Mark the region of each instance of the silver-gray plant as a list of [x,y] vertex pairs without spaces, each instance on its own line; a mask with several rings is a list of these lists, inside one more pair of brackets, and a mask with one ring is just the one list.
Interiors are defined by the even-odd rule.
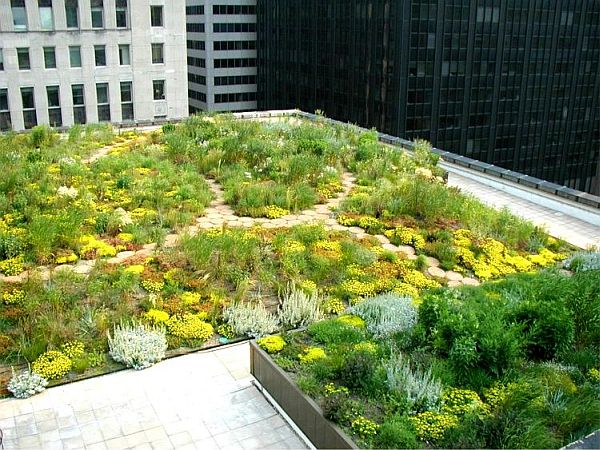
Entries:
[[165,329],[150,327],[140,324],[133,323],[131,324],[123,324],[115,326],[113,336],[108,333],[109,353],[114,360],[134,369],[139,370],[149,367],[163,359],[167,348]]
[[361,317],[366,322],[367,330],[378,338],[384,338],[400,332],[410,332],[417,322],[418,316],[417,308],[413,304],[411,298],[393,293],[387,293],[369,298],[348,309],[351,313]]
[[231,325],[237,335],[258,338],[273,333],[279,329],[279,325],[277,317],[267,311],[263,304],[259,302],[258,304],[254,305],[246,303],[237,303],[225,309],[223,315],[228,324]]
[[576,272],[582,272],[592,270],[600,270],[600,251],[592,252],[588,251],[586,252],[578,252],[576,253],[564,262],[564,266]]
[[320,306],[321,300],[316,292],[309,295],[292,285],[288,285],[283,297],[280,301],[279,316],[280,324],[294,328],[306,326],[323,318],[323,313]]
[[416,368],[412,368],[408,358],[397,352],[388,361],[385,365],[387,376],[387,384],[390,389],[406,395],[410,408],[412,412],[420,412],[439,409],[439,407],[442,390],[442,383],[433,376],[430,368],[425,371]]
[[37,373],[33,372],[29,369],[21,371],[18,375],[12,368],[13,375],[7,386],[9,391],[17,398],[21,399],[28,398],[45,390],[48,383],[48,381]]

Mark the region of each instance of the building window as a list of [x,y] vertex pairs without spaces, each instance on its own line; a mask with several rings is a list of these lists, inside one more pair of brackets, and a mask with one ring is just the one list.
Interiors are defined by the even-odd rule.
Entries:
[[213,5],[213,15],[252,15],[256,14],[255,5]]
[[17,52],[18,64],[19,70],[30,70],[30,67],[29,48],[17,48]]
[[62,118],[60,105],[60,101],[59,86],[47,86],[46,89],[47,93],[48,105],[48,110],[49,122],[50,126],[55,127],[62,127]]
[[119,61],[120,65],[130,65],[130,46],[127,44],[120,44],[119,47]]
[[21,87],[22,106],[24,123],[24,127],[28,129],[32,128],[37,125],[37,120],[35,108],[34,91],[34,87]]
[[236,58],[234,59],[214,59],[214,68],[229,68],[250,67],[256,67],[256,58]]
[[80,46],[69,46],[69,50],[70,66],[73,67],[82,67],[81,55]]
[[0,48],[0,71],[3,71],[4,69],[3,48]]
[[110,121],[111,119],[110,111],[109,94],[109,90],[108,83],[97,83],[96,86],[97,99],[98,121]]
[[256,41],[213,41],[213,48],[215,51],[230,50],[256,50]]
[[52,0],[38,0],[38,4],[40,21],[40,26],[42,30],[54,30],[54,23],[52,7]]
[[85,100],[84,93],[84,84],[76,84],[72,86],[72,96],[73,106],[74,124],[85,124],[86,122]]
[[116,0],[116,24],[117,28],[127,28],[128,19],[127,4],[127,0]]
[[8,100],[8,91],[6,88],[0,89],[0,131],[5,131],[11,129],[12,125],[11,124],[9,107]]
[[65,8],[67,28],[79,28],[78,9],[78,0],[65,0]]
[[202,5],[195,5],[193,6],[186,6],[186,15],[203,15],[204,13],[204,6]]
[[134,114],[132,92],[132,82],[121,82],[120,85],[121,105],[122,117],[122,121],[134,121]]
[[164,63],[164,45],[161,43],[153,43],[152,46],[152,63],[155,64],[160,64]]
[[150,6],[151,10],[151,26],[154,27],[162,27],[163,25],[163,6],[152,5]]
[[153,99],[156,100],[165,100],[165,80],[153,80]]
[[214,99],[215,103],[230,103],[239,102],[256,101],[256,92],[244,92],[242,93],[231,93],[215,94]]
[[11,7],[13,19],[13,26],[15,31],[27,31],[27,17],[25,5],[25,0],[11,0]]
[[213,23],[213,32],[218,33],[243,32],[256,32],[256,23]]
[[205,41],[189,40],[187,40],[187,47],[188,49],[201,50],[205,50]]
[[44,54],[45,68],[48,69],[56,68],[56,61],[55,48],[53,47],[44,47],[43,50],[44,50]]
[[103,28],[104,24],[103,12],[104,12],[103,4],[103,0],[91,0],[91,10],[92,28]]
[[105,46],[103,45],[95,45],[94,47],[95,61],[95,65],[98,66],[106,66],[106,55]]
[[186,26],[186,30],[187,32],[196,33],[204,33],[205,31],[205,27],[204,23],[187,23]]

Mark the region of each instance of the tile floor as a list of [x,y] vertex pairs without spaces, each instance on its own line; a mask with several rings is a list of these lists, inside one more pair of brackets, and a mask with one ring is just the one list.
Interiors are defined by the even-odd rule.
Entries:
[[215,350],[187,355],[167,360],[140,372],[129,370],[48,389],[43,393],[25,400],[9,399],[0,400],[0,427],[4,432],[4,449],[39,449],[43,450],[64,449],[154,449],[159,450],[178,449],[304,449],[308,448],[252,383],[253,379],[249,372],[249,345],[244,343]]

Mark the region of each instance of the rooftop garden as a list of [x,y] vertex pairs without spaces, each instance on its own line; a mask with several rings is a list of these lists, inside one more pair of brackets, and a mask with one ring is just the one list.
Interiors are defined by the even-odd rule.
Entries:
[[[289,119],[266,122],[239,120],[227,115],[197,116],[153,132],[114,134],[110,127],[75,127],[65,136],[40,126],[27,134],[0,135],[0,163],[5,171],[0,183],[0,371],[8,382],[11,366],[27,368],[23,374],[16,373],[8,387],[17,396],[27,396],[52,383],[126,366],[142,369],[169,355],[247,337],[257,337],[310,325],[306,334],[285,334],[273,350],[282,366],[296,375],[300,386],[325,404],[331,418],[346,427],[361,445],[394,447],[400,444],[383,436],[399,433],[407,439],[402,445],[511,447],[561,445],[599,422],[590,411],[598,406],[599,337],[592,322],[599,317],[598,260],[586,253],[563,265],[573,248],[505,211],[496,211],[448,186],[427,142],[419,142],[413,155],[379,144],[375,132]],[[525,389],[540,402],[555,401],[572,422],[557,430],[563,418],[528,406],[530,399],[510,397]],[[454,391],[478,406],[454,413],[446,407]],[[403,391],[406,380],[410,376],[416,390],[437,393],[432,399],[411,400],[415,393]],[[523,433],[515,414],[527,425],[534,423],[539,435]],[[380,312],[388,315],[377,326],[369,321]],[[489,389],[499,390],[495,403],[486,396]],[[442,430],[430,436],[422,427]],[[340,410],[328,407],[332,397]]]

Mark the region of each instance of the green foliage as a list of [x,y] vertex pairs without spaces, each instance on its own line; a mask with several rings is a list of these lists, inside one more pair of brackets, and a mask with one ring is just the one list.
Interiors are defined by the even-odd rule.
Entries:
[[413,423],[405,416],[393,416],[383,422],[377,436],[377,444],[378,448],[411,449],[420,448],[421,446],[417,441],[415,429]]
[[310,325],[307,330],[310,336],[317,342],[325,344],[340,344],[344,343],[349,344],[361,342],[364,338],[364,332],[360,329],[344,323],[336,318],[321,321]]

